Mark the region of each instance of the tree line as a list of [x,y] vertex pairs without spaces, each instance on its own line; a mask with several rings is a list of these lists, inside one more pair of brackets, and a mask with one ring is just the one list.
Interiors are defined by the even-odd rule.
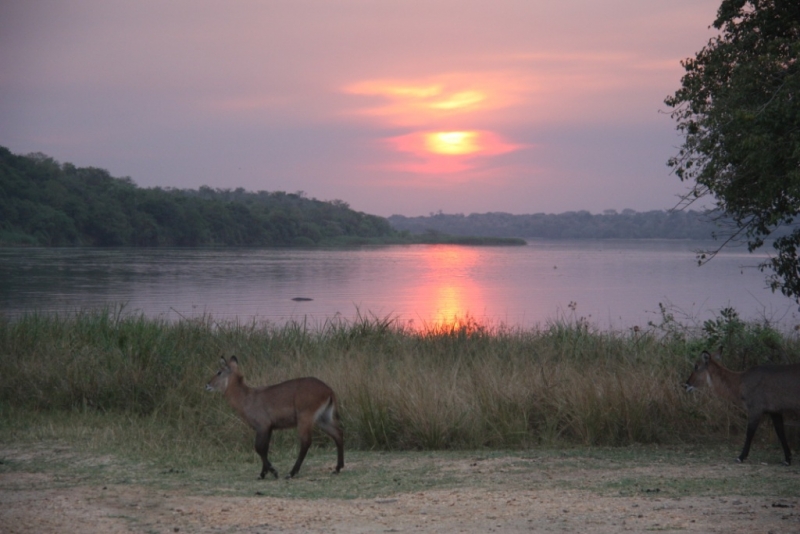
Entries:
[[556,214],[541,213],[521,215],[498,212],[465,215],[459,214],[432,213],[428,216],[408,217],[396,214],[388,218],[394,228],[412,233],[438,232],[454,235],[470,235],[479,236],[500,235],[524,238],[561,239],[592,238],[597,239],[622,238],[626,239],[710,239],[726,224],[711,213],[690,210],[680,211],[659,211],[637,212],[627,209],[621,212],[607,210],[601,214],[593,214],[587,211],[579,211]]
[[354,243],[396,239],[400,237],[385,218],[354,211],[343,201],[319,201],[298,193],[213,189],[204,185],[198,189],[140,188],[129,178],[114,178],[106,170],[92,167],[79,168],[69,163],[62,164],[43,154],[14,155],[6,147],[0,147],[0,245],[74,246],[310,246],[331,243]]
[[711,237],[715,224],[710,217],[695,211],[657,211],[642,213],[626,210],[621,213],[610,210],[596,216],[585,211],[554,214],[513,215],[508,213],[462,214],[432,214],[426,217],[408,217],[394,215],[388,219],[355,211],[341,200],[321,201],[298,193],[213,189],[204,185],[198,189],[140,188],[129,178],[114,178],[104,169],[91,167],[79,168],[70,163],[60,163],[42,153],[16,155],[0,146],[0,245],[59,246],[252,246],[272,247],[365,244],[448,243],[472,245],[523,245],[522,238],[662,238],[705,239]]

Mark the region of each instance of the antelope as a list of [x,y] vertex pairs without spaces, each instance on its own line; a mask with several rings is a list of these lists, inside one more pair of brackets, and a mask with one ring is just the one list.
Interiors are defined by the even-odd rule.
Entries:
[[339,420],[336,396],[331,388],[319,379],[313,377],[297,378],[273,385],[255,388],[248,387],[238,367],[238,359],[233,355],[228,362],[223,356],[220,360],[220,369],[206,385],[206,390],[221,392],[234,411],[256,432],[255,449],[262,460],[261,480],[269,471],[278,479],[278,473],[268,460],[268,451],[272,430],[297,428],[300,440],[299,456],[286,479],[293,478],[298,472],[312,442],[312,432],[315,425],[333,439],[337,448],[336,474],[344,467],[343,432]]
[[688,392],[705,386],[709,387],[718,394],[735,402],[742,402],[747,413],[747,426],[745,442],[737,461],[742,462],[747,458],[754,435],[764,414],[770,414],[777,435],[781,443],[785,455],[784,465],[791,465],[791,453],[784,430],[784,413],[800,411],[800,364],[780,365],[760,365],[741,372],[735,372],[726,368],[720,363],[721,357],[720,352],[712,356],[705,350],[695,366],[685,385]]

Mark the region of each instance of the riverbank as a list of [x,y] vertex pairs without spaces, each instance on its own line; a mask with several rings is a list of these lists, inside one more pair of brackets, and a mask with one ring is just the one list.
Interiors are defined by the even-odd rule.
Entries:
[[[66,316],[29,314],[15,321],[0,320],[0,528],[8,533],[49,532],[372,532],[376,531],[457,532],[584,530],[607,532],[679,529],[690,532],[788,531],[798,528],[800,483],[797,467],[782,467],[780,450],[769,424],[762,425],[747,463],[735,463],[745,419],[740,410],[704,392],[689,395],[681,387],[699,350],[723,344],[728,365],[737,368],[763,361],[797,361],[798,341],[763,324],[743,323],[731,312],[692,330],[665,314],[661,323],[622,332],[599,332],[584,322],[558,322],[533,330],[488,328],[468,319],[448,327],[411,331],[388,320],[332,321],[312,331],[299,322],[285,325],[218,323],[210,318],[172,323],[105,310]],[[292,480],[259,480],[260,460],[253,450],[253,434],[219,396],[203,391],[221,356],[237,355],[248,384],[260,385],[302,375],[317,375],[337,390],[345,433],[345,469],[334,477],[335,448],[319,433],[298,477]],[[274,433],[269,459],[285,475],[297,455],[297,434],[292,430]],[[790,443],[797,446],[797,428],[788,427]]]
[[327,382],[338,394],[348,450],[427,450],[522,449],[540,447],[702,443],[726,441],[741,434],[745,422],[738,408],[714,397],[688,394],[681,387],[700,351],[724,345],[726,365],[736,370],[764,362],[796,362],[800,351],[796,335],[779,333],[767,324],[744,323],[731,310],[700,328],[689,329],[665,313],[660,323],[619,332],[598,331],[582,320],[557,322],[531,330],[484,326],[468,318],[447,326],[415,331],[387,319],[332,320],[314,330],[304,323],[219,323],[209,318],[176,322],[122,315],[122,308],[63,316],[30,314],[14,321],[0,320],[0,411],[8,429],[27,422],[19,414],[73,414],[95,418],[123,415],[129,418],[132,431],[141,427],[140,435],[125,436],[124,444],[156,450],[177,447],[176,443],[192,443],[190,456],[198,443],[226,443],[227,450],[252,451],[252,434],[235,418],[221,397],[203,392],[203,386],[216,371],[219,357],[236,355],[246,380],[251,385],[271,384],[293,377],[313,375]]

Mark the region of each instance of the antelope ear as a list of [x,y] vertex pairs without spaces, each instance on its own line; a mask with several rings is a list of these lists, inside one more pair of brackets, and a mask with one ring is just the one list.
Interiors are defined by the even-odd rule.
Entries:
[[712,354],[712,358],[718,362],[721,362],[722,349],[720,348],[713,356]]
[[221,357],[219,361],[219,367],[222,369],[224,369],[228,367],[228,363],[226,361],[224,357]]
[[231,356],[231,357],[228,364],[231,369],[236,370],[238,367],[238,361],[236,357],[237,356]]
[[701,354],[701,358],[703,362],[703,363],[707,364],[710,361],[711,357],[710,353],[707,351],[703,351]]

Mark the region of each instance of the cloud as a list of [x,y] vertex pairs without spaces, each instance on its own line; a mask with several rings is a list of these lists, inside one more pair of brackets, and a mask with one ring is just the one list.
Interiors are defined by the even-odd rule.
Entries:
[[473,120],[485,120],[488,113],[495,110],[509,107],[523,102],[522,94],[529,91],[530,87],[518,83],[519,76],[508,72],[461,72],[439,74],[411,79],[371,79],[355,82],[341,89],[344,93],[367,98],[359,102],[352,111],[353,115],[370,117],[390,125],[410,126],[423,124],[440,125],[467,117]]
[[365,80],[348,85],[342,90],[347,94],[370,98],[367,102],[353,110],[353,116],[366,118],[387,128],[405,127],[406,133],[385,137],[380,142],[395,154],[383,168],[393,171],[423,174],[445,174],[462,173],[485,166],[490,158],[524,148],[522,144],[507,140],[503,135],[484,126],[492,123],[492,113],[496,110],[524,103],[523,88],[512,81],[512,77],[495,72],[465,72],[442,74],[412,79],[383,79]]

